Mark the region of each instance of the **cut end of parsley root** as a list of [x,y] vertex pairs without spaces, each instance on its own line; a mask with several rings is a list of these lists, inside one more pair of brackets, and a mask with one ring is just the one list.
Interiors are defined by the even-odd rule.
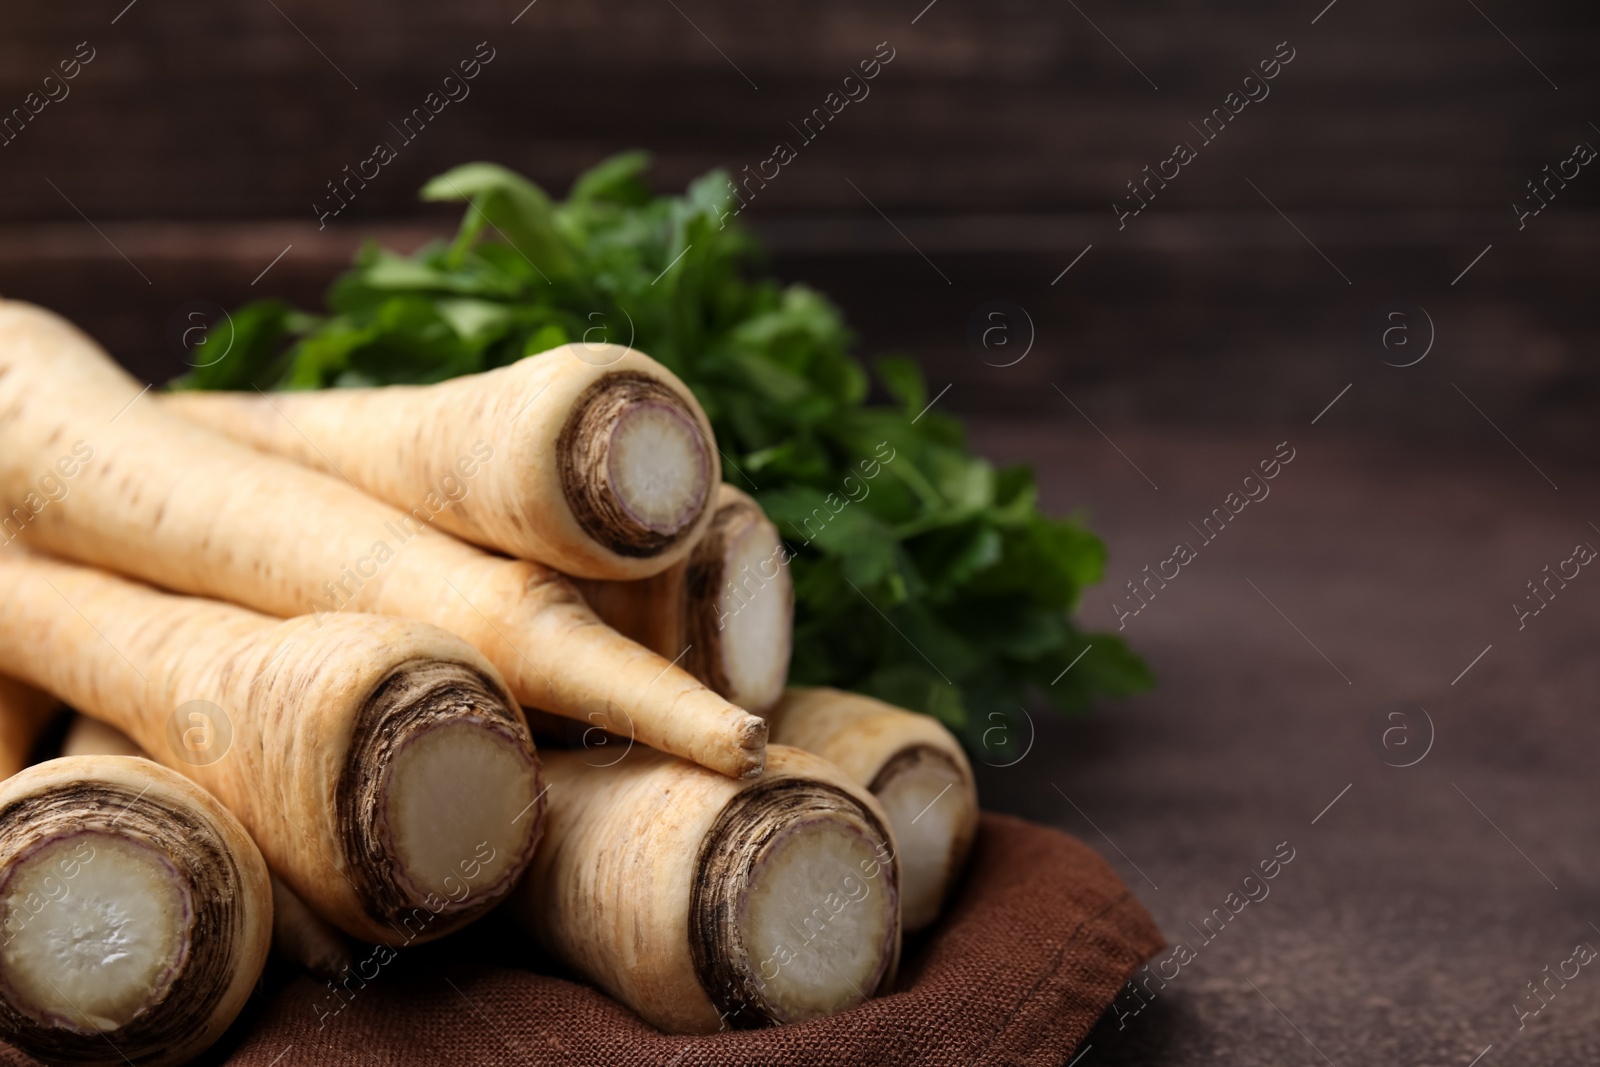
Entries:
[[700,518],[711,496],[712,463],[701,431],[668,388],[643,376],[618,374],[601,379],[576,406],[558,443],[565,495],[576,519],[590,537],[621,555],[640,556],[656,555],[673,544]]
[[[195,919],[189,887],[161,851],[128,837],[86,832],[64,836],[41,847],[12,868],[5,894],[11,914],[26,900],[50,901],[37,915],[21,925],[0,954],[14,1004],[42,1023],[53,1023],[86,1032],[116,1030],[165,996],[187,953],[189,928]],[[57,866],[82,856],[85,845],[94,861],[83,865],[66,894],[50,900],[63,883]]]

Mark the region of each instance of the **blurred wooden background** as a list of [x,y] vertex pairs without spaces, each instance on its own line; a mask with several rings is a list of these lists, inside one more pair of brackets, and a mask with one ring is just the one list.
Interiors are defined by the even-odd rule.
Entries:
[[[1522,231],[1511,206],[1581,141],[1600,146],[1594,4],[1457,0],[1118,4],[1102,0],[935,0],[738,4],[712,0],[472,0],[451,4],[234,0],[212,6],[95,0],[12,10],[0,50],[0,106],[13,116],[0,148],[0,292],[67,312],[140,373],[160,381],[183,366],[165,338],[173,311],[195,298],[227,305],[273,293],[310,305],[367,233],[404,248],[454,226],[456,211],[417,204],[414,191],[440,169],[477,157],[512,165],[559,194],[578,171],[617,150],[641,146],[656,154],[656,185],[675,190],[713,166],[754,166],[784,140],[800,149],[744,215],[768,239],[777,273],[816,284],[845,307],[868,355],[900,350],[919,357],[952,410],[973,415],[1194,425],[1305,424],[1348,383],[1355,383],[1328,419],[1363,431],[1497,440],[1469,398],[1510,435],[1582,447],[1600,439],[1600,302],[1594,299],[1600,165],[1585,166]],[[311,203],[391,130],[484,41],[494,55],[463,99],[448,106],[320,233]],[[1156,166],[1283,41],[1296,58],[1123,230],[1112,210],[1145,165]],[[1395,300],[1425,307],[1437,340],[1425,361],[1403,370],[1370,339],[1373,313]],[[1006,368],[1028,328],[1005,353],[974,351],[967,337],[974,312],[996,298],[1026,309],[1036,339],[1026,359]],[[793,128],[885,41],[895,57],[812,143],[802,145]],[[83,41],[95,56],[65,85],[44,81]]]

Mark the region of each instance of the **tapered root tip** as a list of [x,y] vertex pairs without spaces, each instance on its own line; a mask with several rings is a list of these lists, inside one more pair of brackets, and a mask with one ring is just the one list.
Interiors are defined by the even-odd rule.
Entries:
[[741,768],[737,776],[742,779],[757,779],[765,772],[769,725],[766,720],[754,715],[746,714],[739,728],[738,750],[741,757]]
[[691,948],[701,986],[729,1027],[751,1028],[802,1021],[842,1011],[873,995],[887,979],[896,957],[900,931],[898,877],[887,832],[864,806],[840,790],[814,781],[780,779],[740,794],[719,817],[700,854],[700,876],[690,902]]
[[579,398],[557,441],[558,462],[567,503],[580,527],[599,544],[623,557],[649,558],[670,549],[696,525],[712,497],[712,464],[709,441],[682,399],[661,383],[639,374],[618,373],[602,377]]

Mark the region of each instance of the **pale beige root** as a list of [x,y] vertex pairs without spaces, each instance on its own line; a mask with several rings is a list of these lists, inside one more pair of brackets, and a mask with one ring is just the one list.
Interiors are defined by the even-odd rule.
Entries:
[[[626,638],[670,659],[678,657],[684,650],[687,560],[683,560],[657,575],[634,581],[612,581],[573,579],[573,584],[600,619]],[[697,674],[698,679],[715,689],[711,681]],[[688,670],[683,658],[678,660]]]
[[847,1008],[892,984],[900,945],[898,873],[887,817],[872,796],[829,763],[796,749],[773,746],[766,774],[757,782],[738,782],[655,752],[637,750],[613,765],[600,765],[591,751],[550,753],[549,829],[527,877],[508,905],[512,914],[544,947],[663,1031],[701,1033],[798,1021]]
[[712,490],[720,480],[720,462],[708,420],[690,390],[666,368],[642,353],[616,345],[569,344],[501,368],[436,384],[278,394],[188,392],[160,397],[170,409],[250,446],[344,478],[391,505],[418,512],[457,536],[515,557],[539,561],[570,575],[611,579],[645,578],[684,557],[705,526]]
[[888,813],[899,849],[903,925],[908,932],[924,928],[936,921],[950,886],[961,873],[976,833],[979,815],[978,798],[970,764],[958,741],[944,726],[933,719],[857,694],[819,687],[789,689],[769,715],[772,742],[800,747],[838,765],[848,776],[872,791]]
[[626,636],[673,660],[734,704],[760,714],[777,702],[786,683],[792,649],[793,591],[788,565],[789,555],[777,529],[751,497],[724,482],[709,527],[686,559],[658,576],[631,582],[579,581],[579,589],[602,620]]
[[108,724],[81,714],[73,714],[61,746],[60,755],[64,757],[90,755],[122,755],[149,758],[146,752],[122,731]]
[[59,708],[58,702],[48,694],[0,676],[0,780],[10,777],[28,764],[31,751]]
[[355,961],[351,943],[341,931],[315,914],[287,885],[274,875],[271,884],[274,906],[273,947],[284,958],[317,976],[332,979],[349,972]]
[[123,756],[80,756],[50,760],[24,770],[0,785],[0,1037],[47,1063],[164,1065],[186,1063],[209,1047],[238,1015],[259,977],[271,943],[272,901],[268,873],[260,853],[240,823],[198,785],[147,760]]
[[508,893],[531,857],[542,823],[538,759],[520,711],[491,666],[464,642],[428,624],[361,615],[275,620],[226,604],[165,594],[98,571],[25,553],[14,548],[0,555],[0,670],[33,684],[123,731],[148,754],[206,787],[247,826],[275,872],[318,914],[354,937],[390,944],[432,939],[475,919]]
[[[765,723],[707,689],[685,671],[603,626],[566,579],[543,564],[503,559],[458,541],[332,477],[229,441],[161,407],[92,341],[58,317],[26,303],[0,300],[0,508],[19,509],[20,540],[57,555],[127,573],[179,592],[228,600],[280,617],[337,611],[367,612],[429,621],[470,642],[503,673],[521,703],[592,724],[735,776],[760,774],[765,742]],[[45,477],[57,491],[41,495]]]
[[[281,955],[302,968],[324,977],[336,977],[354,963],[349,941],[338,929],[319,917],[274,874],[271,879],[273,906],[273,947]],[[98,720],[80,714],[73,716],[62,745],[61,756],[100,755],[146,756],[145,752],[123,732]]]

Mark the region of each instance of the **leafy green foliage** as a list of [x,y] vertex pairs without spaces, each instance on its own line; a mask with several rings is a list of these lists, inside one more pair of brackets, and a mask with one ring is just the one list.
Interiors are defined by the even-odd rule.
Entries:
[[[315,319],[270,300],[234,312],[228,357],[174,382],[175,388],[313,388],[435,381],[503,365],[573,340],[629,343],[670,367],[692,387],[715,426],[726,478],[754,494],[790,543],[797,606],[794,681],[860,690],[937,716],[977,745],[987,726],[1042,693],[1065,711],[1081,711],[1097,696],[1132,694],[1152,684],[1145,665],[1112,634],[1080,634],[1069,619],[1081,590],[1102,578],[1104,545],[1078,522],[1041,516],[1033,474],[1026,467],[997,468],[968,452],[960,422],[933,409],[918,366],[904,358],[883,359],[875,371],[893,406],[868,406],[869,374],[848,352],[852,338],[833,305],[810,288],[751,276],[758,250],[746,231],[728,221],[729,185],[720,171],[696,180],[682,197],[654,197],[642,181],[648,158],[633,152],[609,159],[577,180],[565,202],[555,203],[529,181],[495,164],[469,163],[429,181],[422,197],[469,204],[457,236],[404,258],[369,244],[329,291],[329,315]],[[1063,676],[1088,643],[1094,648]]]

